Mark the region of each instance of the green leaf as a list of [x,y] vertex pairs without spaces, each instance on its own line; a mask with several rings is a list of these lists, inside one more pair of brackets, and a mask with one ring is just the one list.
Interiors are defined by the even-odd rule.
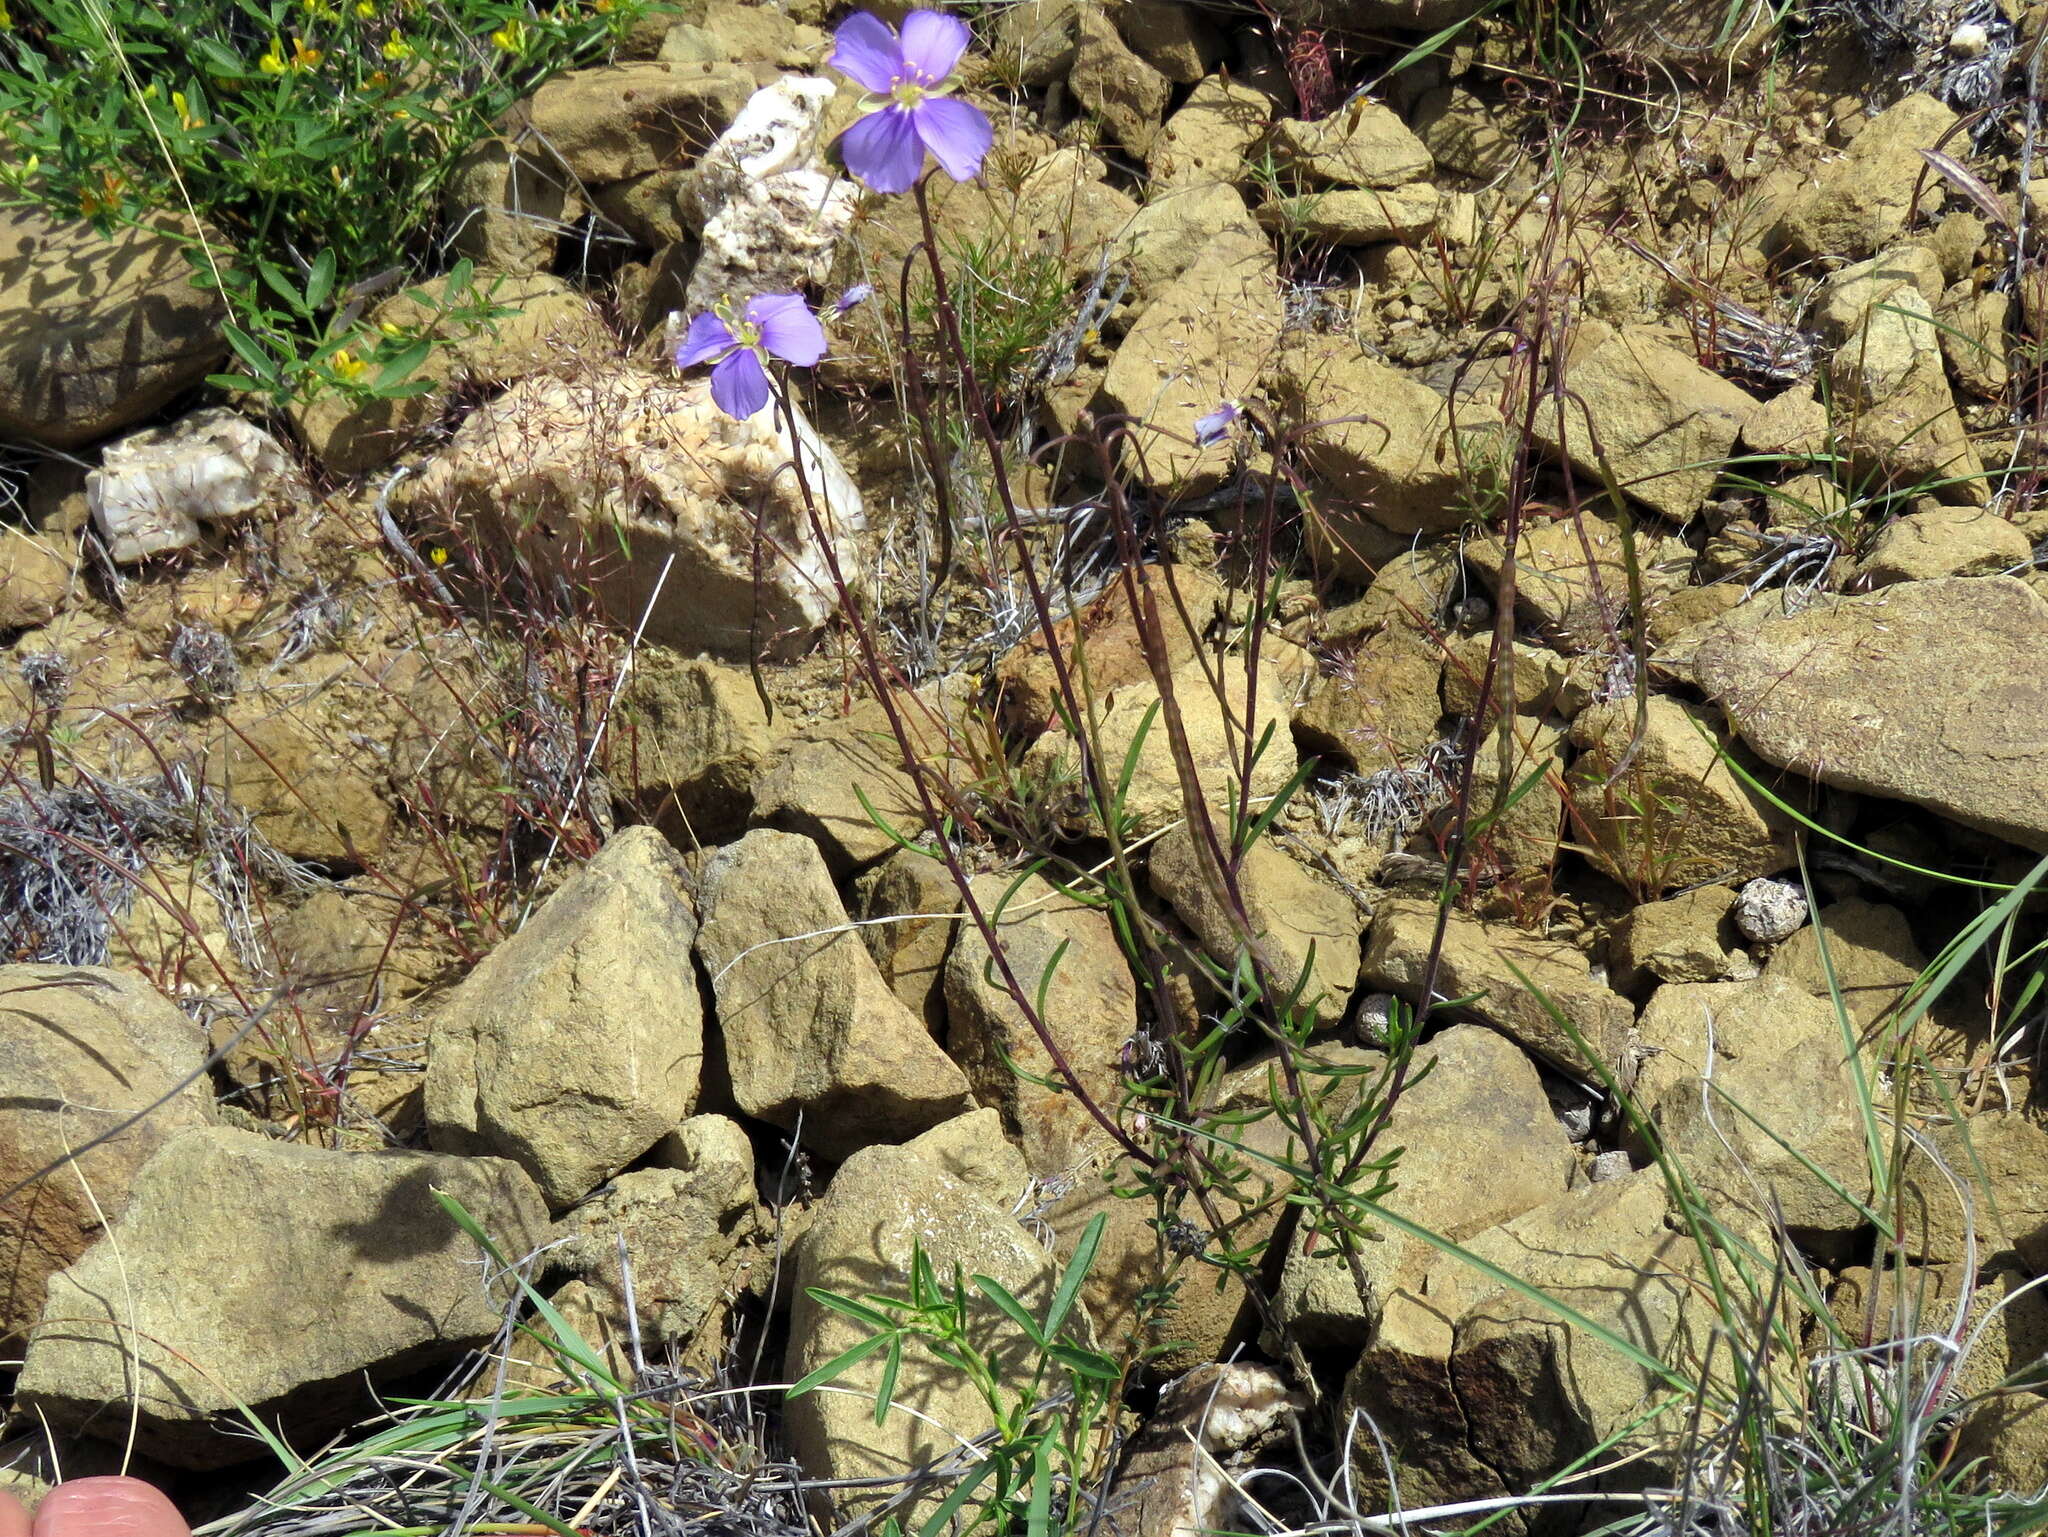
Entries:
[[893,1320],[872,1306],[836,1293],[817,1288],[807,1288],[807,1294],[822,1306],[865,1324],[878,1331],[888,1331],[895,1327]]
[[976,1273],[971,1278],[973,1284],[1031,1339],[1032,1343],[1041,1349],[1046,1349],[1050,1342],[1036,1320],[1017,1298],[1005,1287],[993,1278]]
[[309,310],[317,311],[325,306],[332,293],[336,274],[336,263],[333,250],[329,248],[321,251],[312,262],[305,293],[305,301]]
[[1047,1355],[1075,1374],[1106,1382],[1115,1382],[1121,1379],[1122,1374],[1116,1363],[1107,1356],[1063,1343],[1056,1343],[1047,1348]]
[[875,1401],[874,1422],[878,1427],[883,1424],[891,1405],[902,1362],[902,1337],[899,1333],[888,1336],[889,1346]]
[[373,388],[380,392],[398,385],[409,377],[429,355],[434,344],[431,337],[421,337],[385,360],[377,375]]
[[1106,1226],[1106,1214],[1098,1213],[1087,1224],[1061,1279],[1059,1286],[1048,1308],[1044,1326],[1044,1338],[1056,1337],[1077,1299],[1101,1242]]
[[858,1363],[887,1345],[894,1336],[890,1334],[877,1334],[859,1342],[801,1378],[788,1391],[787,1397],[793,1398],[805,1395],[817,1387],[830,1382]]
[[936,1537],[949,1530],[955,1516],[977,1489],[998,1467],[998,1458],[991,1457],[978,1464],[937,1507],[919,1530],[919,1537]]
[[1053,1481],[1045,1440],[1041,1439],[1032,1446],[1030,1484],[1026,1514],[1026,1537],[1052,1537],[1051,1504]]

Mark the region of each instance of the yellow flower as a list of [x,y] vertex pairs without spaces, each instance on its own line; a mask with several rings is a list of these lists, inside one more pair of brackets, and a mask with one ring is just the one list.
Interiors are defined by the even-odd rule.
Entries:
[[171,102],[179,117],[181,127],[188,132],[205,126],[205,120],[193,113],[185,95],[179,91],[172,91]]
[[283,54],[281,40],[274,37],[268,51],[260,57],[258,64],[261,71],[268,74],[277,75],[283,74],[288,66]]
[[394,30],[382,45],[381,51],[384,58],[394,62],[402,61],[412,56],[413,50],[400,31]]
[[12,16],[3,0],[0,0],[0,30],[11,28],[13,24]]
[[490,34],[490,40],[498,49],[509,54],[517,54],[524,51],[526,44],[526,29],[522,20],[514,18]]
[[403,338],[406,334],[403,328],[390,321],[381,321],[378,328],[385,336],[395,339]]
[[380,90],[389,85],[390,79],[387,73],[381,69],[371,73],[366,80],[366,85],[373,90]]
[[600,15],[609,14],[614,8],[614,0],[591,0],[591,10]]
[[335,375],[345,381],[352,382],[359,378],[368,371],[369,365],[367,361],[356,357],[346,349],[339,349],[329,359],[330,366]]
[[368,21],[374,19],[377,13],[377,7],[374,0],[359,0],[354,9],[357,18]]
[[308,46],[302,40],[294,38],[293,70],[305,71],[316,68],[324,56],[323,51]]
[[438,544],[429,545],[428,557],[432,564],[438,567],[446,565],[451,557],[448,547]]
[[328,0],[301,0],[303,11],[311,18],[331,21],[339,19],[339,14]]

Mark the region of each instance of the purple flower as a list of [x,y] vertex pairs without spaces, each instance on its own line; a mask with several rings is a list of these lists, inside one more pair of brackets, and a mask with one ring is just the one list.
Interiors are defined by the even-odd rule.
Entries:
[[1196,420],[1194,427],[1195,442],[1205,448],[1222,440],[1242,413],[1238,402],[1226,400],[1216,410]]
[[916,10],[905,16],[900,37],[868,11],[851,15],[837,30],[831,64],[886,102],[848,129],[838,141],[847,170],[873,191],[887,194],[908,191],[922,171],[927,149],[956,182],[974,179],[992,142],[994,132],[981,110],[943,95],[947,80],[965,51],[971,34],[964,22],[936,11]]
[[861,282],[850,286],[843,291],[834,302],[833,310],[836,315],[842,315],[863,303],[872,296],[873,287],[870,283]]
[[737,322],[725,311],[702,313],[693,318],[673,357],[679,370],[707,362],[712,363],[711,394],[719,408],[736,419],[749,418],[769,402],[771,388],[765,364],[770,356],[801,367],[814,366],[826,353],[826,341],[822,327],[801,296],[794,294],[757,295],[748,301]]

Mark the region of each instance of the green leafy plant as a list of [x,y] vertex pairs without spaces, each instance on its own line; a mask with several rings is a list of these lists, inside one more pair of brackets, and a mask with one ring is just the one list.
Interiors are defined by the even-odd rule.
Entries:
[[393,394],[426,355],[417,337],[381,338],[367,357],[332,339],[369,299],[431,265],[440,189],[462,154],[491,133],[496,116],[555,72],[602,53],[645,8],[644,0],[576,0],[547,10],[499,0],[18,0],[11,28],[0,34],[0,180],[11,200],[108,229],[145,222],[186,232],[198,279],[226,299],[244,388],[260,388],[276,402],[338,386],[359,394]]
[[[958,1516],[965,1530],[1021,1530],[1034,1536],[1056,1530],[1054,1509],[1090,1480],[1101,1429],[1109,1418],[1124,1376],[1117,1362],[1082,1339],[1076,1305],[1107,1221],[1099,1215],[1090,1222],[1040,1315],[995,1278],[980,1274],[942,1279],[921,1245],[914,1247],[906,1295],[871,1294],[859,1299],[821,1288],[808,1288],[812,1300],[873,1332],[799,1380],[789,1391],[793,1398],[824,1388],[873,1355],[883,1359],[874,1394],[874,1423],[883,1424],[891,1413],[907,1350],[916,1349],[956,1372],[983,1401],[993,1429],[977,1443],[978,1456],[919,1527],[922,1534],[940,1533]],[[1030,1369],[1019,1373],[1000,1360],[987,1343],[990,1314],[1012,1325],[1029,1347]]]

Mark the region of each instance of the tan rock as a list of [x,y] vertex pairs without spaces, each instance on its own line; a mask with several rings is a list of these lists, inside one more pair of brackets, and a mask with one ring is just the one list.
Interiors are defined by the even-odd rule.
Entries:
[[1206,244],[1188,267],[1161,290],[1118,347],[1104,379],[1102,392],[1112,407],[1140,423],[1124,445],[1132,469],[1148,486],[1182,495],[1198,495],[1219,487],[1231,469],[1236,449],[1228,439],[1205,446],[1195,442],[1195,423],[1224,402],[1250,393],[1281,334],[1283,315],[1273,254],[1267,240],[1227,231]]
[[[1460,1025],[1444,1031],[1416,1051],[1410,1084],[1395,1102],[1378,1147],[1402,1149],[1392,1172],[1398,1188],[1381,1202],[1389,1211],[1456,1243],[1564,1195],[1575,1156],[1533,1063],[1515,1044],[1485,1027]],[[1370,1305],[1360,1302],[1349,1266],[1326,1237],[1311,1255],[1300,1242],[1289,1244],[1277,1296],[1279,1306],[1309,1348],[1362,1347],[1378,1319],[1380,1303],[1397,1290],[1415,1286],[1442,1251],[1424,1240],[1380,1224],[1378,1242],[1359,1243],[1359,1259],[1373,1290]]]
[[1450,85],[1427,92],[1417,102],[1410,116],[1413,129],[1440,169],[1481,181],[1490,181],[1520,156],[1520,146],[1501,128],[1486,101],[1460,86]]
[[1130,48],[1177,85],[1193,85],[1203,80],[1224,51],[1218,33],[1200,12],[1175,0],[1123,0],[1111,10],[1116,27]]
[[1627,327],[1570,364],[1569,387],[1576,399],[1566,414],[1562,436],[1554,413],[1537,413],[1536,434],[1546,451],[1569,460],[1582,474],[1597,481],[1603,476],[1602,456],[1626,495],[1678,522],[1690,519],[1708,495],[1756,403],[1750,395],[1668,344],[1663,333],[1648,327]]
[[1138,1027],[1138,991],[1108,914],[1061,894],[1041,878],[992,875],[975,880],[974,896],[1001,943],[999,962],[980,925],[963,919],[943,971],[950,1054],[965,1073],[979,1103],[998,1107],[1034,1173],[1049,1176],[1075,1167],[1107,1134],[1073,1090],[1046,1088],[1032,1078],[1064,1082],[1052,1053],[1010,988],[1011,979],[1034,1003],[1033,1013],[1084,1091],[1105,1114],[1113,1112],[1121,1083],[1119,1065],[1123,1047]]
[[[866,1338],[870,1330],[814,1300],[812,1288],[858,1298],[874,1293],[903,1297],[909,1288],[913,1251],[920,1251],[944,1282],[956,1271],[991,1276],[1031,1311],[1042,1316],[1053,1294],[1053,1262],[1012,1216],[972,1185],[949,1175],[910,1147],[869,1147],[852,1154],[834,1176],[799,1249],[785,1370],[792,1382]],[[810,1479],[897,1478],[917,1470],[994,1427],[988,1404],[966,1376],[913,1339],[906,1344],[894,1389],[894,1407],[878,1427],[873,1409],[885,1358],[873,1353],[835,1380],[840,1392],[812,1392],[788,1402],[787,1421],[792,1452]],[[968,1338],[990,1358],[1004,1393],[1027,1393],[1036,1350],[1004,1313],[970,1291]],[[841,1494],[839,1507],[848,1513],[874,1497],[855,1490]]]
[[[1849,1038],[1830,1005],[1782,977],[1769,974],[1747,982],[1667,983],[1653,993],[1637,1024],[1644,1055],[1633,1087],[1638,1105],[1667,1152],[1681,1160],[1691,1179],[1729,1206],[1748,1208],[1758,1222],[1769,1222],[1775,1209],[1804,1244],[1844,1245],[1863,1224],[1872,1181]],[[1770,1191],[1771,1209],[1762,1209],[1761,1189]]]
[[1426,177],[1434,167],[1430,152],[1391,109],[1360,96],[1326,117],[1311,122],[1286,117],[1273,125],[1268,141],[1277,165],[1311,181],[1352,188],[1391,188]]
[[681,859],[655,829],[642,827],[620,833],[540,907],[529,922],[485,957],[444,1001],[435,1018],[426,1088],[430,1137],[441,1151],[507,1156],[528,1170],[554,1208],[567,1207],[646,1152],[695,1109],[703,1066],[703,1019],[688,949],[697,931]]
[[[1511,694],[1517,714],[1570,719],[1586,706],[1600,681],[1603,659],[1591,655],[1567,658],[1551,650],[1517,641],[1512,646],[1512,661],[1497,668],[1489,714],[1497,714],[1501,702]],[[1492,633],[1448,637],[1444,643],[1443,704],[1446,713],[1469,718],[1478,715],[1478,694],[1492,647]]]
[[1246,241],[1264,238],[1239,192],[1227,182],[1193,181],[1164,189],[1137,210],[1111,250],[1132,276],[1131,319],[1142,313],[1145,304],[1187,269],[1213,237],[1232,230]]
[[757,86],[752,71],[721,64],[683,65],[652,60],[570,71],[545,82],[533,97],[530,110],[534,133],[578,181],[593,188],[686,162],[710,144],[738,113]]
[[943,862],[922,852],[901,848],[855,879],[851,915],[862,924],[862,940],[896,997],[923,1020],[936,1039],[945,1033],[946,1013],[943,985],[943,966],[960,922],[961,899],[953,877]]
[[[1149,681],[1151,674],[1144,638],[1150,623],[1141,627],[1127,583],[1120,579],[1084,609],[1054,626],[1054,637],[1075,686],[1101,696],[1127,685]],[[1140,566],[1134,573],[1142,602],[1157,619],[1157,633],[1164,642],[1171,670],[1191,663],[1219,612],[1223,595],[1214,575],[1198,567],[1177,563],[1171,566]],[[1025,732],[1035,732],[1058,720],[1061,696],[1058,676],[1045,637],[1034,629],[996,664],[1003,719]]]
[[821,854],[807,838],[758,828],[712,856],[702,871],[703,922],[696,941],[715,998],[734,1100],[744,1112],[792,1132],[829,1157],[842,1158],[873,1143],[904,1140],[969,1108],[968,1081],[884,980],[848,919]]
[[[1525,522],[1516,551],[1516,608],[1538,627],[1546,640],[1566,654],[1604,650],[1628,603],[1627,545],[1619,520],[1587,511],[1578,517]],[[1465,552],[1470,567],[1498,594],[1506,559],[1504,538],[1491,534],[1468,542]],[[1639,564],[1648,552],[1638,543]]]
[[[1253,701],[1242,659],[1226,658],[1219,670],[1222,698],[1200,660],[1178,669],[1172,677],[1173,691],[1198,782],[1194,790],[1215,815],[1227,817],[1246,799],[1255,814],[1283,789],[1297,768],[1296,752],[1285,726],[1291,695],[1273,662],[1262,660],[1255,677],[1256,718],[1246,719]],[[1105,764],[1132,765],[1121,808],[1132,837],[1157,832],[1187,815],[1187,805],[1158,691],[1147,683],[1135,683],[1115,692],[1102,712],[1096,742]],[[1047,731],[1026,754],[1026,768],[1050,781],[1079,787],[1080,769],[1074,743],[1063,729]],[[1090,825],[1093,813],[1076,802],[1075,825]],[[1248,741],[1253,753],[1248,784],[1242,773]]]
[[1411,761],[1438,738],[1440,663],[1411,644],[1406,634],[1395,632],[1374,636],[1315,683],[1294,713],[1294,726],[1302,747],[1331,763],[1366,774]]
[[0,631],[31,629],[47,623],[64,605],[73,587],[75,563],[47,540],[10,525],[0,531]]
[[2000,399],[2010,382],[2008,323],[2012,312],[2011,295],[1980,290],[1965,280],[1946,290],[1938,312],[1944,328],[1938,335],[1944,357],[1959,388],[1984,401]]
[[[413,484],[412,502],[423,515],[445,517],[487,542],[517,549],[537,572],[563,571],[622,625],[659,644],[737,659],[804,648],[838,604],[822,539],[833,542],[850,583],[861,581],[852,543],[866,527],[860,496],[831,450],[799,415],[794,437],[771,408],[736,422],[713,404],[706,377],[670,381],[623,368],[596,368],[570,379],[532,377],[473,413]],[[784,468],[800,446],[810,497]],[[769,545],[758,563],[753,556],[757,537]]]
[[330,709],[331,695],[316,693],[276,707],[240,706],[229,716],[230,731],[209,760],[207,778],[238,808],[249,815],[256,830],[278,851],[294,858],[345,867],[367,864],[382,854],[395,814],[375,774],[378,766],[368,759]]
[[1822,908],[1811,924],[1796,931],[1772,953],[1765,974],[1791,982],[1816,998],[1832,1002],[1837,995],[1861,1035],[1868,1035],[1901,1001],[1929,962],[1914,939],[1905,914],[1889,905],[1849,899]]
[[1360,940],[1369,917],[1348,894],[1264,837],[1243,852],[1233,880],[1251,930],[1247,937],[1232,920],[1227,900],[1200,857],[1194,835],[1183,826],[1170,832],[1152,847],[1148,872],[1151,889],[1169,904],[1195,936],[1210,959],[1227,971],[1234,969],[1247,938],[1261,949],[1268,974],[1282,997],[1296,995],[1321,1028],[1334,1027],[1344,1016],[1357,982]]
[[2010,1251],[2034,1275],[2048,1262],[2048,1130],[2024,1111],[1980,1113],[1931,1132],[1937,1166],[1921,1149],[1909,1149],[1903,1179],[1903,1244],[1907,1252],[1931,1264],[1964,1261],[1973,1252],[1965,1237],[1974,1236],[1974,1253],[1980,1265]]
[[2032,562],[2033,543],[2013,522],[1983,507],[1948,507],[1935,504],[1923,506],[1885,526],[1857,568],[1871,587],[1946,577],[1982,576],[2023,570]]
[[[1471,853],[1478,868],[1500,879],[1540,874],[1553,868],[1558,855],[1566,801],[1562,788],[1565,728],[1552,720],[1517,718],[1508,726],[1505,741],[1498,727],[1479,744],[1474,758],[1470,804],[1476,835]],[[1438,815],[1446,829],[1453,811],[1447,806]]]
[[1576,825],[1598,863],[1617,879],[1644,893],[1660,893],[1706,881],[1733,882],[1773,873],[1795,863],[1792,821],[1736,776],[1720,755],[1721,740],[1710,711],[1666,696],[1650,696],[1639,741],[1636,702],[1624,699],[1590,707],[1572,724],[1571,739],[1581,750],[1568,778]]
[[[1386,1440],[1352,1454],[1362,1497],[1383,1509],[1389,1459],[1403,1506],[1500,1496],[1527,1489],[1613,1435],[1627,1451],[1644,1449],[1677,1424],[1640,1421],[1666,1385],[1636,1362],[1516,1290],[1503,1288],[1456,1255],[1434,1261],[1419,1285],[1390,1296],[1380,1334],[1346,1379],[1344,1406],[1369,1413]],[[1613,1333],[1651,1360],[1698,1360],[1716,1323],[1689,1237],[1667,1218],[1663,1177],[1647,1169],[1627,1178],[1581,1188],[1470,1239],[1464,1247]]]
[[1367,518],[1401,535],[1453,530],[1469,515],[1461,455],[1472,437],[1498,430],[1499,422],[1471,402],[1455,404],[1402,371],[1366,355],[1349,337],[1311,335],[1291,340],[1275,364],[1271,383],[1295,423],[1303,428],[1299,447],[1308,466],[1344,499],[1360,504]]
[[[1213,1249],[1215,1240],[1199,1202],[1185,1197],[1169,1210],[1169,1220],[1183,1221],[1186,1249],[1174,1250],[1159,1229],[1151,1203],[1114,1192],[1132,1187],[1137,1175],[1121,1158],[1095,1171],[1084,1171],[1049,1201],[1042,1215],[1054,1232],[1056,1251],[1065,1259],[1095,1215],[1106,1220],[1101,1245],[1081,1292],[1104,1346],[1127,1356],[1142,1351],[1161,1373],[1181,1372],[1221,1358],[1256,1334],[1261,1317],[1242,1280],[1203,1262],[1186,1248]],[[1268,1115],[1243,1125],[1220,1124],[1212,1128],[1217,1156],[1241,1160],[1247,1175],[1235,1194],[1219,1190],[1213,1199],[1233,1249],[1258,1248],[1272,1242],[1293,1184],[1271,1161],[1299,1162],[1301,1150],[1278,1117]]]
[[1172,90],[1172,81],[1127,46],[1113,22],[1099,9],[1088,5],[1079,12],[1076,25],[1076,52],[1066,83],[1080,104],[1099,121],[1108,138],[1143,160],[1159,131]]
[[1853,431],[1847,434],[1853,465],[1865,474],[1881,473],[1893,484],[1921,484],[1942,501],[1981,504],[1989,497],[1978,456],[1957,410],[1948,379],[1931,302],[1915,284],[1902,280],[1890,284],[1857,285],[1857,297],[1871,300],[1862,320],[1833,352],[1828,370],[1838,408],[1851,414]]
[[[1634,1020],[1633,1006],[1593,977],[1585,957],[1571,945],[1536,937],[1518,929],[1452,914],[1447,918],[1435,990],[1441,999],[1460,999],[1462,1012],[1513,1039],[1528,1050],[1575,1073],[1587,1073],[1582,1053],[1544,1005],[1544,998],[1570,1021],[1591,1049],[1607,1062],[1617,1060]],[[1418,1003],[1439,916],[1435,903],[1396,897],[1377,909],[1368,938],[1361,979]]]
[[[925,828],[925,817],[915,784],[904,770],[903,751],[881,706],[864,699],[846,715],[822,718],[781,743],[753,786],[756,822],[801,834],[815,842],[835,874],[843,878],[882,859],[900,846],[895,835],[914,837]],[[939,727],[910,696],[897,700],[898,717],[912,736],[919,760],[944,767],[944,749]]]
[[442,190],[442,214],[451,235],[451,252],[492,271],[521,275],[544,272],[552,265],[558,239],[578,209],[567,174],[539,142],[529,119],[508,116],[506,136],[479,142],[457,161]]
[[1235,185],[1244,179],[1244,156],[1266,131],[1272,109],[1268,98],[1256,89],[1212,75],[1196,85],[1155,136],[1147,163],[1156,183],[1167,186],[1213,183]]
[[1425,182],[1387,189],[1337,189],[1275,199],[1261,204],[1257,211],[1258,223],[1268,231],[1345,246],[1373,245],[1393,241],[1415,241],[1432,233],[1444,216],[1446,200],[1437,188]]
[[1755,966],[1741,950],[1741,940],[1732,916],[1737,893],[1725,885],[1707,885],[1666,899],[1638,905],[1615,927],[1608,946],[1615,985],[1628,993],[1652,982],[1701,983],[1728,980]]
[[33,209],[16,208],[0,219],[0,307],[8,340],[0,350],[0,433],[57,448],[76,448],[150,417],[226,360],[225,305],[217,293],[200,285],[186,256],[188,227],[169,214],[105,236],[83,221],[60,223]]
[[246,1412],[295,1439],[318,1442],[376,1407],[364,1388],[446,1364],[496,1336],[512,1298],[509,1287],[480,1284],[478,1251],[434,1198],[438,1190],[460,1203],[508,1256],[526,1256],[545,1238],[546,1218],[541,1195],[518,1167],[506,1161],[400,1151],[358,1154],[285,1142],[219,1126],[178,1132],[139,1174],[109,1238],[52,1281],[43,1320],[32,1337],[15,1392],[56,1424],[121,1437],[134,1404],[137,1447],[179,1467],[210,1470],[262,1457],[263,1445],[246,1434]]
[[557,1223],[550,1261],[577,1274],[602,1312],[624,1324],[627,1294],[618,1241],[624,1238],[631,1268],[631,1290],[643,1338],[668,1350],[683,1347],[714,1310],[726,1285],[725,1268],[738,1245],[755,1234],[754,1158],[746,1133],[735,1123],[719,1116],[695,1116],[664,1139],[688,1149],[688,1167],[642,1168],[621,1175]]
[[613,783],[631,794],[681,847],[715,844],[738,834],[753,807],[753,783],[766,767],[773,748],[772,725],[752,679],[744,670],[701,659],[688,659],[665,647],[644,645],[636,651],[631,671],[620,693],[610,730],[614,753]]
[[947,1175],[968,1185],[1004,1211],[1014,1211],[1024,1193],[1032,1186],[1033,1175],[1022,1153],[1004,1132],[1001,1113],[992,1107],[975,1109],[938,1124],[902,1145],[905,1151],[912,1152]]
[[[23,1187],[0,1206],[0,1342],[13,1343],[41,1312],[50,1276],[77,1261],[124,1208],[137,1173],[172,1134],[212,1120],[212,1093],[204,1076],[205,1036],[181,1011],[139,976],[98,968],[20,965],[0,967],[0,1075],[9,1087],[0,1105],[0,1191]],[[85,1144],[146,1109],[134,1125],[89,1149]]]
[[2037,789],[2048,764],[2048,740],[2037,731],[2048,674],[2048,603],[2017,579],[2002,577],[1907,582],[1858,598],[1820,600],[1790,616],[1765,603],[1735,610],[1700,642],[1691,669],[1701,688],[1725,710],[1737,733],[1764,759],[1845,788],[1911,801],[2037,850],[2048,850],[2048,812]]
[[1918,187],[1925,209],[1937,208],[1944,191],[1939,178],[1923,178],[1919,150],[1935,148],[1957,121],[1955,113],[1928,95],[1914,92],[1865,122],[1845,156],[1824,165],[1781,215],[1773,238],[1796,258],[1828,257],[1856,259],[1874,252],[1899,234],[1915,211],[1913,197]]

